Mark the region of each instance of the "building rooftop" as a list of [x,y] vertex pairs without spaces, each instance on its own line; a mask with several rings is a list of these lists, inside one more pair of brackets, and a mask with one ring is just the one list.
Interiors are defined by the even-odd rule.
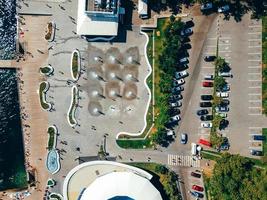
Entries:
[[117,9],[117,6],[118,0],[86,0],[86,6],[85,10],[89,12],[97,12],[116,13]]

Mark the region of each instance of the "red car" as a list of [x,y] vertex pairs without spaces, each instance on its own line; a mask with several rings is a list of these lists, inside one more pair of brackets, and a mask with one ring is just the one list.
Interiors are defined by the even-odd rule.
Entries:
[[213,82],[205,81],[203,83],[202,81],[202,86],[205,87],[213,87]]
[[204,191],[204,188],[200,186],[196,185],[193,185],[192,188],[193,190],[200,191],[200,192]]
[[203,139],[199,139],[198,143],[206,146],[210,147],[213,145],[208,141]]

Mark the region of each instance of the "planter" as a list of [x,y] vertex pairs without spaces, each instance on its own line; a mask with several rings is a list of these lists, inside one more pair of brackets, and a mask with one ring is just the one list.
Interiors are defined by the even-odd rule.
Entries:
[[49,82],[43,81],[45,82],[41,82],[39,86],[39,90],[38,92],[39,94],[41,107],[45,110],[50,110],[52,107],[51,103],[47,102],[46,99],[46,93],[48,90],[50,86]]
[[52,179],[48,179],[47,184],[48,187],[52,187],[55,186],[56,182]]
[[71,102],[67,115],[67,120],[69,124],[71,127],[75,127],[77,125],[77,121],[75,117],[75,113],[78,103],[78,96],[79,94],[77,86],[73,86],[72,89],[72,97]]
[[49,195],[49,199],[52,200],[63,200],[63,196],[60,194],[56,193],[52,193]]
[[51,150],[56,148],[57,135],[58,131],[56,127],[57,126],[52,125],[54,126],[49,126],[47,132],[49,135],[48,146],[48,150]]
[[47,76],[51,76],[53,74],[54,70],[54,68],[50,65],[49,65],[45,67],[41,67],[40,69],[40,73]]
[[50,151],[49,151],[47,155],[46,166],[48,170],[51,174],[53,174],[57,173],[60,169],[60,164],[59,160],[60,158],[58,153],[57,150],[53,149]]
[[55,30],[56,26],[54,22],[49,22],[47,25],[47,31],[46,29],[45,39],[50,42],[52,42],[54,40],[55,34]]
[[71,58],[71,65],[70,63],[71,70],[70,68],[71,72],[71,75],[73,79],[73,80],[78,81],[80,74],[81,66],[81,62],[80,53],[77,49],[73,51]]

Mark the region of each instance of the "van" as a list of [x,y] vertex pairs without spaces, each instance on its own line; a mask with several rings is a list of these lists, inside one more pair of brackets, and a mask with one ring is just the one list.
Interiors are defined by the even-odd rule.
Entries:
[[262,135],[253,135],[253,140],[257,140],[261,141],[265,140],[265,137]]
[[191,154],[194,155],[192,156],[197,155],[197,144],[195,143],[191,143]]

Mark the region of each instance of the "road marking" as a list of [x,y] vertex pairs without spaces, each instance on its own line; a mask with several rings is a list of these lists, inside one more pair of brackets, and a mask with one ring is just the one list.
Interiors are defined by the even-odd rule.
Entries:
[[261,34],[263,32],[250,32],[247,34]]
[[261,68],[261,66],[257,65],[255,66],[248,66],[248,68]]
[[262,129],[262,127],[249,127],[249,129]]
[[224,43],[219,43],[219,46],[231,46],[231,43],[226,43],[228,44]]
[[214,37],[210,37],[210,38],[207,39],[209,40],[216,40],[218,38]]
[[231,39],[231,37],[229,35],[228,37],[226,36],[224,37],[219,37],[219,40]]
[[259,25],[249,25],[249,28],[261,28],[263,26]]
[[208,48],[216,48],[216,45],[207,45]]
[[253,53],[255,52],[251,53],[248,53],[248,55],[261,55],[263,53],[257,52]]
[[249,93],[248,95],[252,96],[261,95],[261,93]]
[[263,107],[256,106],[252,107],[254,106],[250,107],[247,108],[251,109],[261,109]]
[[247,60],[250,62],[260,62],[262,60],[260,59],[255,60],[254,58],[254,60],[252,59]]
[[248,88],[253,89],[261,88],[261,86],[251,86]]
[[177,166],[198,167],[200,167],[200,160],[193,156],[186,156],[180,155],[168,154],[168,165]]
[[248,39],[248,41],[261,41],[263,40],[258,38],[254,38],[252,39]]
[[257,116],[261,116],[263,114],[259,113],[250,113],[247,115],[252,115],[253,117],[253,115]]
[[253,80],[247,80],[250,82],[258,82],[263,81],[261,79],[259,80],[260,79],[257,79]]
[[250,75],[261,75],[263,73],[259,72],[256,72],[252,73],[247,73]]
[[263,100],[249,100],[249,102],[261,102]]
[[259,48],[263,46],[259,45],[257,46],[248,46],[248,48]]
[[214,69],[216,67],[212,66],[206,66],[201,68],[205,69]]
[[233,51],[229,50],[221,51],[219,49],[219,53],[231,53]]

